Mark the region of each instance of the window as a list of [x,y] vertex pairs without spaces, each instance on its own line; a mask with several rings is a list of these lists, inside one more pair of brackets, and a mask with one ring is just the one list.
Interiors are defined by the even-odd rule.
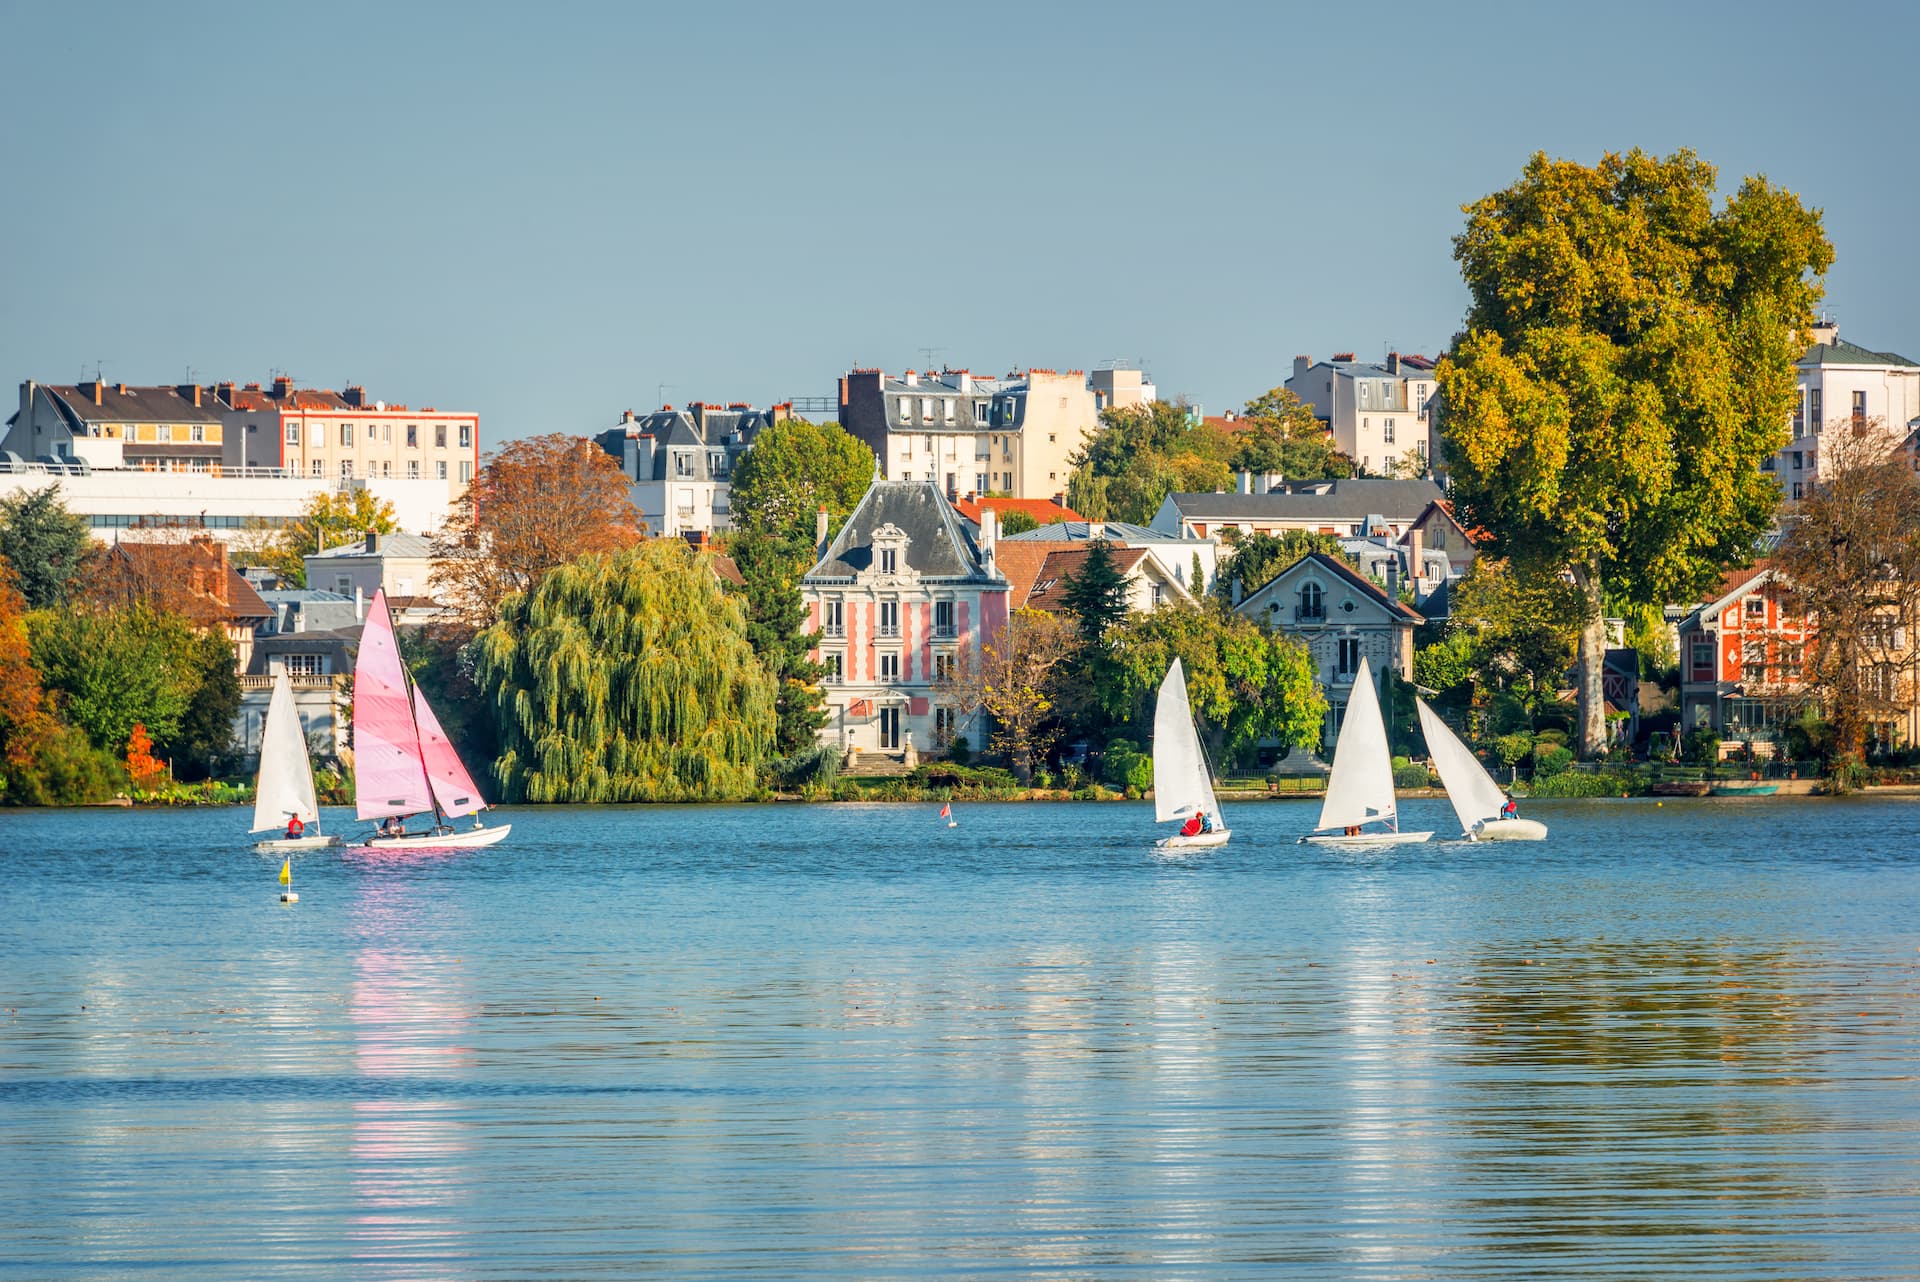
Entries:
[[951,398],[945,398],[942,403],[942,416],[944,422],[951,423],[955,420],[956,410],[956,401]]
[[1794,481],[1791,487],[1791,497],[1796,500],[1804,498],[1802,482]]
[[1395,423],[1393,418],[1385,418],[1383,422],[1383,442],[1390,445],[1395,443]]
[[936,745],[944,747],[950,743],[957,732],[957,709],[943,706],[935,709],[935,723],[934,732]]
[[409,459],[406,464],[407,470],[406,474],[408,479],[420,479],[420,467],[419,460],[415,459]]
[[675,450],[673,454],[676,476],[682,478],[690,478],[694,472],[692,455],[689,451],[681,450]]
[[312,460],[311,465],[311,475],[316,478],[324,477],[324,462],[317,458]]
[[1851,395],[1851,416],[1857,425],[1866,418],[1866,394],[1864,390],[1854,390]]
[[1710,637],[1696,637],[1691,644],[1691,665],[1696,679],[1710,676],[1713,670],[1714,644]]
[[1324,600],[1322,588],[1317,583],[1308,582],[1300,589],[1300,604],[1296,616],[1301,620],[1315,620],[1324,619]]
[[839,684],[844,680],[843,657],[839,652],[822,654],[821,663],[825,669],[822,680],[827,684]]
[[291,676],[319,676],[325,674],[325,657],[319,654],[288,654],[283,657],[284,670]]
[[1756,596],[1747,597],[1745,603],[1745,614],[1750,619],[1764,619],[1766,612],[1766,599],[1762,596]]
[[205,438],[205,433],[203,425],[192,425],[190,428],[190,441],[196,443],[204,442]]
[[[922,397],[920,403],[922,421],[929,423],[935,420],[935,399],[930,397]],[[931,442],[930,438],[927,446],[931,449]]]
[[1743,670],[1756,676],[1763,672],[1767,661],[1767,644],[1763,641],[1747,642],[1743,649],[1742,658]]
[[879,679],[883,681],[898,681],[900,674],[900,655],[896,653],[886,653],[879,656]]
[[458,429],[458,445],[462,448],[470,448],[473,443],[473,426],[469,424],[459,424]]
[[441,460],[436,462],[435,466],[436,470],[436,479],[443,481],[447,480],[448,472],[448,466],[446,461]]
[[343,423],[340,425],[339,442],[342,447],[350,447],[353,443],[352,428],[351,424]]
[[1048,444],[1056,443],[1056,434],[1052,433],[1048,433]]
[[900,635],[899,606],[897,602],[888,601],[879,603],[877,633],[881,637],[896,637]]
[[842,602],[836,600],[822,603],[822,634],[829,637],[844,636],[844,607]]
[[956,659],[952,653],[943,652],[935,655],[934,660],[934,679],[938,682],[951,681],[955,674]]
[[1151,598],[1152,606],[1156,608],[1162,604],[1163,598],[1163,586],[1158,582],[1151,584]]
[[445,424],[435,426],[435,448],[445,448],[447,443],[447,434]]
[[955,603],[951,601],[937,601],[934,605],[934,633],[936,637],[950,638],[956,635],[955,614]]
[[1447,545],[1447,529],[1444,521],[1436,521],[1427,531],[1429,545],[1436,549],[1445,549]]
[[903,424],[910,423],[912,416],[912,399],[904,396],[898,399],[899,411],[899,421]]
[[367,438],[370,442],[378,441],[378,425],[370,421],[367,425]]
[[1803,452],[1798,450],[1791,451],[1791,465],[1794,470],[1802,470],[1803,466]]
[[975,401],[974,410],[975,418],[979,423],[984,424],[990,422],[990,410],[989,401]]
[[1356,637],[1342,637],[1338,639],[1337,664],[1337,675],[1344,677],[1351,677],[1357,674],[1360,661],[1360,640]]
[[1806,414],[1805,399],[1805,393],[1802,389],[1796,395],[1792,415],[1792,430],[1795,437],[1804,434]]
[[381,441],[384,443],[391,443],[392,439],[392,423],[386,423],[381,425]]
[[162,443],[168,443],[172,441],[173,437],[173,430],[172,425],[166,424],[160,424],[157,429],[157,440]]
[[408,424],[406,428],[405,439],[406,446],[410,448],[418,448],[418,426],[415,424]]
[[284,426],[284,439],[287,444],[300,444],[300,425],[296,422],[288,421]]
[[976,473],[975,494],[983,494],[987,493],[989,489],[988,480],[988,474],[984,473]]
[[897,549],[887,548],[878,551],[879,569],[882,574],[897,574]]
[[459,483],[466,484],[472,480],[472,463],[468,460],[462,460],[459,465]]
[[924,436],[923,441],[926,452],[931,456],[935,453],[935,439],[933,435],[929,434]]
[[1822,433],[1823,423],[1822,389],[1816,387],[1809,390],[1808,394],[1809,404],[1809,414],[1813,433],[1818,434]]
[[340,466],[340,474],[343,479],[351,479],[354,474],[353,460],[349,459],[342,459]]
[[383,460],[381,463],[381,476],[389,479],[392,475],[392,464],[391,460]]
[[337,593],[348,596],[352,595],[352,581],[349,575],[338,574],[335,580],[335,589]]
[[1367,404],[1369,400],[1369,391],[1371,384],[1364,382],[1358,383],[1358,399],[1361,404]]

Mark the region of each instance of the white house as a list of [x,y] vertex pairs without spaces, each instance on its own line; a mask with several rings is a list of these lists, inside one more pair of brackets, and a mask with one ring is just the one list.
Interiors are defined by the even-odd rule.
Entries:
[[1920,427],[1920,365],[1893,352],[1875,352],[1840,338],[1837,324],[1825,320],[1813,327],[1813,342],[1798,362],[1798,397],[1792,417],[1792,440],[1768,461],[1788,499],[1799,499],[1820,475],[1821,441],[1827,433],[1872,427],[1885,433],[1892,442],[1904,441]]

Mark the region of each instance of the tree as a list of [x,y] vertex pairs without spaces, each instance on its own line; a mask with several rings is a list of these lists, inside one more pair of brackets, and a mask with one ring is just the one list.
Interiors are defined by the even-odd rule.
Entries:
[[1206,590],[1206,586],[1204,564],[1197,549],[1192,554],[1190,570],[1189,591],[1196,598],[1201,597]]
[[232,748],[234,723],[243,697],[234,646],[222,633],[202,629],[195,634],[185,659],[193,679],[193,689],[175,732],[160,741],[161,751],[174,763],[176,773],[191,778],[213,774],[218,759]]
[[1831,781],[1845,787],[1862,764],[1869,727],[1904,715],[1912,704],[1920,658],[1920,530],[1920,480],[1878,423],[1856,431],[1835,429],[1822,438],[1820,481],[1791,511],[1774,563],[1787,582],[1791,607],[1808,618],[1816,635],[1804,648],[1783,637],[1770,640],[1760,673],[1742,672],[1747,682],[1823,709],[1831,731],[1828,770]]
[[811,746],[826,718],[819,683],[825,669],[808,658],[816,639],[805,630],[807,615],[798,582],[813,563],[813,543],[777,539],[761,532],[735,534],[727,546],[744,582],[734,595],[744,609],[748,641],[776,684],[775,756],[786,758]]
[[1278,474],[1290,479],[1319,479],[1348,476],[1351,469],[1335,449],[1327,429],[1291,390],[1277,386],[1246,404],[1241,416],[1242,428],[1239,444],[1230,462],[1234,470],[1265,474]]
[[1255,592],[1310,553],[1319,552],[1351,563],[1336,536],[1301,530],[1286,530],[1277,535],[1259,532],[1243,536],[1234,544],[1231,558],[1222,571],[1216,573],[1214,592],[1222,601],[1232,604],[1236,582],[1242,597]]
[[262,540],[257,534],[242,542],[247,554],[294,586],[306,587],[305,557],[364,537],[369,531],[380,534],[394,533],[399,529],[393,505],[361,487],[342,492],[324,491],[311,496],[301,517]]
[[580,556],[617,552],[632,546],[641,539],[637,515],[628,498],[629,483],[618,462],[590,440],[562,433],[512,441],[488,456],[465,494],[455,505],[436,540],[433,583],[455,615],[470,629],[493,623],[507,596],[530,591],[545,573]]
[[1106,649],[1099,661],[1098,684],[1108,712],[1117,721],[1130,721],[1142,742],[1151,736],[1153,700],[1175,656],[1181,658],[1186,671],[1189,699],[1218,761],[1246,759],[1263,740],[1275,740],[1288,748],[1318,745],[1328,705],[1317,681],[1317,665],[1303,643],[1263,628],[1215,604],[1177,605],[1131,616],[1108,632]]
[[1590,755],[1606,743],[1602,686],[1604,603],[1610,595],[1647,603],[1689,598],[1717,581],[1724,566],[1745,561],[1772,513],[1779,489],[1758,464],[1785,442],[1796,372],[1831,251],[1817,213],[1762,178],[1749,178],[1721,210],[1714,210],[1715,170],[1688,151],[1660,159],[1635,150],[1591,168],[1535,154],[1517,183],[1466,207],[1467,223],[1454,248],[1472,299],[1465,326],[1437,370],[1454,496],[1467,524],[1491,532],[1490,552],[1570,577],[1581,593],[1579,746]]
[[1078,571],[1067,579],[1062,602],[1076,620],[1083,638],[1088,643],[1098,643],[1109,627],[1125,618],[1129,612],[1127,583],[1113,557],[1111,544],[1104,538],[1089,542],[1087,553]]
[[584,556],[549,571],[527,592],[512,594],[501,603],[499,620],[476,638],[476,681],[495,712],[502,748],[494,770],[507,800],[540,802],[721,801],[750,796],[773,744],[775,686],[747,642],[740,606],[724,597],[710,568],[683,541],[658,539],[621,551]]
[[61,715],[86,733],[96,747],[113,753],[123,749],[137,723],[158,741],[169,741],[178,734],[201,680],[195,660],[196,634],[186,619],[138,604],[123,609],[105,610],[82,608],[34,612],[27,617],[32,657]]
[[11,565],[15,585],[30,610],[41,610],[65,604],[72,592],[75,582],[95,551],[85,519],[68,511],[60,500],[57,482],[37,491],[28,491],[0,500],[0,555]]
[[949,676],[935,682],[939,698],[964,716],[983,709],[994,721],[993,747],[1005,754],[1022,784],[1031,782],[1033,768],[1059,736],[1059,722],[1054,713],[1060,685],[1073,658],[1080,653],[1080,641],[1072,621],[1044,611],[1023,608],[1012,611],[1002,627],[981,642],[978,655],[963,647]]
[[1021,510],[1012,510],[999,515],[999,532],[1004,535],[1022,533],[1039,528],[1039,523],[1031,513]]
[[[24,598],[15,585],[15,572],[8,561],[0,557],[0,772],[26,767],[50,728],[40,674],[32,662]],[[11,794],[0,788],[0,800]]]
[[730,494],[732,520],[736,530],[813,544],[818,509],[827,508],[833,530],[859,503],[877,473],[873,451],[838,425],[790,418],[764,427],[734,469]]
[[1237,446],[1232,435],[1203,422],[1196,423],[1185,406],[1156,401],[1144,406],[1113,407],[1100,412],[1101,430],[1093,435],[1070,457],[1074,470],[1068,485],[1069,505],[1092,519],[1147,523],[1170,493],[1223,489],[1232,478],[1227,461]]
[[1466,574],[1451,586],[1448,638],[1469,638],[1464,660],[1482,704],[1504,695],[1531,722],[1542,711],[1559,700],[1565,676],[1577,658],[1583,602],[1573,583],[1526,562],[1481,555]]

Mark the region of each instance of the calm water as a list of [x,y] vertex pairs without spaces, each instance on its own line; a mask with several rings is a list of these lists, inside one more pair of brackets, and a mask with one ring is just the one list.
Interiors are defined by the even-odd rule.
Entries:
[[[276,861],[249,853],[242,812],[0,814],[0,1276],[411,1279],[632,1277],[1920,1279],[1920,876],[1913,857],[1916,802],[1745,801],[1538,804],[1550,842],[1339,855],[1292,844],[1315,812],[1298,802],[1239,807],[1234,845],[1177,863],[1154,858],[1144,806],[964,806],[948,831],[930,806],[520,811],[504,847],[396,863],[330,851],[296,863],[297,906],[277,904]],[[1413,802],[1411,819],[1450,832],[1443,803]]]

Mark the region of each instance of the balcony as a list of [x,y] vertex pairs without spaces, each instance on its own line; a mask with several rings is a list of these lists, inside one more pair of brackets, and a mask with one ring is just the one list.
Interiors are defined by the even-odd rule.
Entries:
[[1294,622],[1301,625],[1316,626],[1324,625],[1327,621],[1324,607],[1317,607],[1295,606],[1293,614]]
[[951,623],[935,623],[933,630],[934,639],[954,639],[957,635],[957,628]]
[[844,625],[839,623],[829,623],[821,627],[819,635],[830,638],[843,638],[845,634]]
[[897,638],[900,634],[900,625],[896,623],[881,623],[876,628],[876,635],[883,638]]

